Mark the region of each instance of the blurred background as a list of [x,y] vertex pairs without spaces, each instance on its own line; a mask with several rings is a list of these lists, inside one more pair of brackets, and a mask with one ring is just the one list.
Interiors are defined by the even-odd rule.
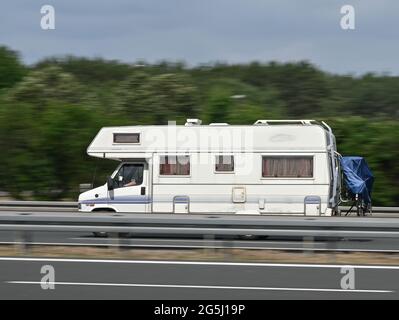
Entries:
[[0,37],[0,194],[3,198],[49,200],[76,200],[80,183],[103,184],[115,165],[113,161],[89,159],[85,150],[101,127],[114,125],[167,124],[167,120],[177,120],[177,124],[184,124],[186,118],[200,118],[204,122],[227,122],[231,124],[251,124],[258,119],[314,119],[327,121],[336,134],[339,152],[344,155],[359,155],[366,158],[376,178],[373,205],[392,206],[399,204],[399,75],[397,33],[398,27],[397,14],[399,7],[394,1],[346,1],[356,8],[356,30],[341,30],[340,0],[322,4],[314,0],[295,4],[291,1],[167,1],[118,1],[110,3],[98,1],[49,1],[55,8],[55,30],[44,30],[40,28],[42,2],[17,0],[2,2]]

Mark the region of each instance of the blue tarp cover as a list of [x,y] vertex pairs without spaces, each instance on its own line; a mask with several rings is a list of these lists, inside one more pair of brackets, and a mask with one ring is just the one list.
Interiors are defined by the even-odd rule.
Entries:
[[374,177],[366,162],[363,157],[353,156],[347,156],[341,158],[341,167],[344,174],[344,181],[348,189],[352,195],[358,194],[364,200],[365,204],[371,203],[371,195],[374,179]]

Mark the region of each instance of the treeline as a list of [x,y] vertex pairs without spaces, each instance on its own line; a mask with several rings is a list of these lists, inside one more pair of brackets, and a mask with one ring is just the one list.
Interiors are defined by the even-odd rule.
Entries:
[[142,61],[131,64],[99,59],[89,59],[70,56],[45,59],[32,66],[27,66],[22,63],[17,53],[5,47],[0,48],[0,190],[10,192],[15,198],[60,199],[76,198],[79,184],[85,182],[104,183],[105,177],[115,166],[114,162],[91,159],[86,155],[86,148],[101,127],[111,125],[166,124],[168,120],[176,120],[181,124],[188,118],[199,117],[205,122],[226,122],[234,124],[250,124],[259,119],[318,119],[327,121],[332,127],[337,137],[339,152],[345,155],[358,155],[366,157],[376,177],[374,205],[398,205],[399,201],[399,132],[398,128],[399,108],[399,77],[370,74],[357,77],[349,75],[336,75],[323,72],[308,62],[288,63],[256,63],[231,65],[220,63],[190,67],[182,63],[161,62],[153,65]]

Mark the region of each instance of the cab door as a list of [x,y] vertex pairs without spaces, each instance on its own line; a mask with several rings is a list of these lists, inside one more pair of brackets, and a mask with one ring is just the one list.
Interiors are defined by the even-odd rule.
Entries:
[[113,182],[113,190],[109,190],[108,205],[113,208],[118,212],[125,212],[144,213],[149,211],[150,206],[150,202],[148,186],[148,166],[146,162],[134,162],[130,163],[123,163],[117,172],[112,178]]

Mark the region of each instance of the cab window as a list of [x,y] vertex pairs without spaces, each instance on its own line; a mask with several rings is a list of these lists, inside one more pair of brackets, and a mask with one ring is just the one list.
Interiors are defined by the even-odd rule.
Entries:
[[143,181],[143,177],[144,165],[142,164],[124,164],[119,170],[113,180],[114,182],[114,188],[128,187],[130,186],[141,185]]

